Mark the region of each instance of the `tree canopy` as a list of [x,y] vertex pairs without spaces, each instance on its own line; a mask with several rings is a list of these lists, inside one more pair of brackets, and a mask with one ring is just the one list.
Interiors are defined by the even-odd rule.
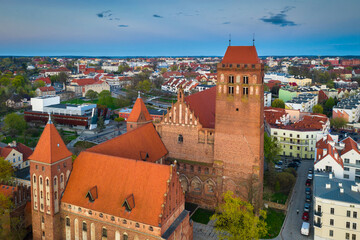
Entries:
[[17,134],[22,134],[25,129],[26,129],[27,125],[23,117],[15,113],[9,113],[11,114],[7,114],[4,119],[4,130],[8,132],[9,134],[13,136]]
[[125,72],[129,71],[130,68],[128,64],[126,63],[119,65],[118,70],[118,71],[121,75],[124,71]]
[[275,99],[272,103],[272,105],[271,103],[272,107],[279,108],[283,108],[283,109],[285,108],[285,104],[283,100],[279,99]]
[[107,106],[108,107],[112,106],[113,104],[113,99],[111,95],[110,91],[106,90],[104,90],[100,92],[98,96],[98,104]]
[[340,129],[344,127],[345,126],[347,122],[345,118],[341,117],[335,117],[337,118],[332,118],[330,121],[330,125],[336,129]]
[[91,89],[87,91],[85,95],[85,97],[93,101],[95,99],[98,97],[98,93]]
[[11,164],[2,157],[0,157],[0,182],[8,182],[11,178],[13,176],[14,170]]
[[313,113],[318,113],[322,114],[323,112],[323,107],[321,105],[317,104],[315,105],[314,105],[312,109]]
[[226,239],[230,240],[247,239],[258,239],[263,236],[267,233],[267,227],[265,221],[266,217],[266,213],[264,210],[260,210],[258,217],[254,212],[254,207],[249,203],[244,201],[239,198],[233,196],[233,192],[229,191],[224,194],[224,203],[220,205],[217,209],[218,213],[215,213],[211,218],[211,220],[216,220],[214,225],[220,239],[222,240]]
[[265,161],[269,163],[275,163],[279,158],[279,156],[281,152],[281,148],[278,142],[275,138],[271,138],[270,135],[269,137],[265,131],[264,136],[264,153]]

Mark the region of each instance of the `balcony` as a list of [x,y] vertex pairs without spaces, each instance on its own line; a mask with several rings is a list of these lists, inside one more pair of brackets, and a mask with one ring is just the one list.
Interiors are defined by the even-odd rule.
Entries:
[[322,212],[318,211],[314,211],[314,215],[321,217],[322,217]]
[[323,223],[319,222],[314,221],[314,227],[322,228],[322,224]]

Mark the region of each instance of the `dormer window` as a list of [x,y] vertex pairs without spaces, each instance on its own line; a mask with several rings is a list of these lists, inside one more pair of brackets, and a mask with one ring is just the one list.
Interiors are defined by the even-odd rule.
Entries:
[[129,212],[135,207],[135,203],[133,194],[130,194],[124,201],[122,205],[122,207],[125,207],[125,210]]
[[98,197],[97,186],[95,186],[91,188],[86,195],[86,198],[89,198],[89,202],[94,202],[96,198],[97,199]]

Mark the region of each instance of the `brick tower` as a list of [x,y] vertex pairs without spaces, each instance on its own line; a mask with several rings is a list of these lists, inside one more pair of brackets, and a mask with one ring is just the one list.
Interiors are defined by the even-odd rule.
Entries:
[[37,240],[40,239],[62,239],[62,236],[60,220],[60,198],[65,188],[69,176],[72,169],[72,154],[67,148],[58,132],[49,118],[49,121],[45,127],[43,132],[33,153],[29,158],[30,160],[31,192],[32,212],[32,219],[33,239]]
[[261,205],[262,201],[263,181],[263,143],[264,135],[263,112],[263,78],[264,74],[263,69],[254,46],[229,46],[221,63],[217,64],[218,75],[216,101],[215,128],[214,164],[223,168],[223,179],[222,186],[223,192],[230,190],[242,198],[251,202],[257,210]]
[[137,128],[152,121],[152,119],[140,95],[140,92],[138,92],[138,97],[129,116],[127,120],[127,132],[128,132]]

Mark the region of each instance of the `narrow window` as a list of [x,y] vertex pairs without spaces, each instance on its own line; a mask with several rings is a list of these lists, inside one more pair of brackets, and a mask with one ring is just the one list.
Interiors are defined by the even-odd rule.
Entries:
[[87,232],[87,226],[86,222],[83,222],[82,229],[84,232]]
[[228,89],[228,93],[229,95],[233,95],[234,93],[234,87],[233,86],[229,86]]
[[334,214],[334,208],[331,208],[330,210],[330,214]]
[[350,226],[350,222],[346,222],[346,228],[348,228],[349,230]]
[[330,219],[330,225],[333,226],[334,224],[334,219]]
[[332,238],[333,234],[333,230],[329,230],[329,236],[331,236]]
[[356,230],[357,226],[357,224],[355,223],[353,223],[353,230]]
[[357,218],[357,212],[354,211],[353,214],[353,218]]
[[350,217],[351,216],[351,212],[349,211],[347,211],[347,217]]
[[106,228],[102,228],[102,237],[108,238],[107,237],[107,229]]
[[243,84],[248,84],[248,76],[244,76],[243,79]]
[[46,179],[46,185],[49,186],[49,179]]
[[243,89],[243,95],[247,96],[248,94],[248,89],[249,88],[245,87]]
[[229,80],[228,83],[233,84],[234,82],[234,76],[229,76]]
[[41,220],[41,222],[44,223],[44,217],[42,215]]
[[70,218],[67,217],[66,220],[66,226],[70,226]]
[[178,143],[183,143],[183,137],[180,133],[178,136]]

